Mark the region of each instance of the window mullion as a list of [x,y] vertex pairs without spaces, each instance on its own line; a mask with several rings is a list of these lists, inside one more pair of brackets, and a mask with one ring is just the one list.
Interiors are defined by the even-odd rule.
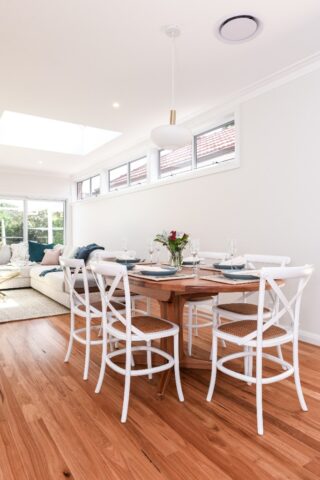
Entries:
[[26,199],[24,199],[23,204],[24,202],[23,211],[23,240],[26,244],[28,241],[28,200]]

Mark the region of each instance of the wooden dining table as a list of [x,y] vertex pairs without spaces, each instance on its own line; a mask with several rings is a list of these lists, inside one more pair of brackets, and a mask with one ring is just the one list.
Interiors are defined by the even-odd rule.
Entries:
[[[201,268],[196,277],[183,279],[173,278],[169,280],[161,281],[155,281],[145,277],[139,278],[133,276],[129,276],[131,292],[145,296],[158,301],[160,306],[161,317],[180,326],[179,332],[180,368],[187,369],[211,369],[211,361],[194,357],[186,356],[184,349],[183,311],[186,301],[194,299],[199,299],[217,295],[221,293],[252,292],[258,291],[259,287],[259,281],[251,283],[245,283],[229,284],[216,281],[202,279],[201,277],[210,275],[211,276],[219,274],[219,272],[209,271]],[[172,370],[167,370],[161,374],[158,390],[158,396],[163,397],[167,386],[171,376]],[[161,348],[172,352],[172,344],[167,344],[166,339],[162,341]],[[184,268],[182,272],[188,274],[192,273],[189,268]]]

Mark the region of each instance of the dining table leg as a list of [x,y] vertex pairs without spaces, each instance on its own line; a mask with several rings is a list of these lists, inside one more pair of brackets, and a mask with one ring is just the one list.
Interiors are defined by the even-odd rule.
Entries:
[[[185,355],[184,351],[183,320],[183,311],[185,303],[185,298],[182,296],[175,296],[169,301],[159,301],[160,307],[161,317],[174,323],[179,325],[179,351],[180,363],[184,360]],[[171,377],[172,373],[172,369],[162,372],[158,388],[158,397],[163,398],[166,389]],[[164,350],[173,355],[173,337],[169,338],[162,339],[160,347]]]

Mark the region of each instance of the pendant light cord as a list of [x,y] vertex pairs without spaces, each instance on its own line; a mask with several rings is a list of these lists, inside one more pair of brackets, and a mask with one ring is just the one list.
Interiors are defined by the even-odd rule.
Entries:
[[175,38],[176,37],[172,36],[172,42],[171,61],[171,110],[175,110]]

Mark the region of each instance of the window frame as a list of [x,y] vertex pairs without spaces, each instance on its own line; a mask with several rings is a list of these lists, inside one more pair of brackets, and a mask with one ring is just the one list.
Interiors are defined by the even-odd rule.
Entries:
[[[177,171],[173,173],[171,171],[171,173],[167,175],[161,176],[161,164],[160,166],[161,158],[161,153],[166,149],[162,149],[158,150],[158,174],[157,179],[158,181],[162,181],[166,179],[174,177],[178,175],[188,174],[194,170],[194,151],[193,153],[194,145],[194,136],[192,136],[192,141],[190,145],[191,151],[191,157],[190,168],[187,170]],[[180,147],[178,150],[181,148],[185,148],[189,145],[185,145],[184,147]]]
[[[76,183],[77,200],[85,200],[86,198],[97,197],[100,195],[101,195],[101,174],[96,174],[78,181]],[[89,195],[86,197],[79,197],[79,185],[80,185],[89,180],[89,182],[90,188],[89,186],[90,191]],[[99,194],[95,195],[92,191],[92,179],[98,177],[100,177],[100,189]],[[81,192],[82,194],[82,190],[81,188]]]
[[66,245],[68,240],[67,218],[68,214],[67,212],[68,200],[65,198],[52,198],[32,197],[5,195],[1,195],[0,191],[0,199],[7,200],[23,200],[23,237],[22,242],[27,244],[29,240],[28,236],[28,201],[51,202],[61,202],[63,205],[63,214],[64,218],[63,225],[63,244]]
[[[146,155],[140,148],[141,155],[132,160],[115,164],[110,168],[105,168],[101,175],[101,183],[102,187],[101,196],[111,196],[125,195],[133,191],[141,191],[159,187],[168,184],[184,181],[189,181],[195,178],[225,172],[236,169],[240,167],[240,132],[239,128],[240,122],[240,109],[237,107],[231,110],[229,109],[209,121],[204,122],[193,128],[193,132],[191,145],[192,155],[191,169],[187,171],[178,172],[160,178],[160,150],[155,147],[151,147],[150,143],[145,142],[145,147]],[[234,123],[235,133],[235,145],[233,157],[225,161],[213,163],[201,166],[201,164],[197,166],[195,149],[197,137],[230,123]],[[145,157],[147,160],[147,177],[145,182],[132,185],[129,181],[129,167],[130,163]],[[127,182],[125,186],[116,189],[110,190],[110,171],[121,167],[127,164]],[[90,201],[94,200],[89,197],[83,200]],[[78,199],[75,201],[84,201]]]
[[215,162],[213,158],[211,165],[199,165],[198,161],[197,152],[197,139],[202,136],[208,133],[223,127],[233,124],[235,129],[235,135],[234,156],[231,160],[226,160],[226,163],[235,159],[237,155],[237,143],[238,141],[237,136],[236,123],[235,118],[231,118],[233,119],[227,120],[220,124],[202,131],[197,133],[193,135],[193,163],[194,161],[193,169],[196,170],[213,167],[218,164],[225,163],[223,162]]
[[[147,183],[148,181],[148,155],[144,155],[128,162],[128,170],[127,174],[128,180],[128,185],[129,187],[133,187],[143,185]],[[144,181],[136,183],[131,183],[131,174],[130,176],[131,170],[131,164],[143,159],[146,159],[146,176]]]
[[[108,192],[112,193],[121,191],[124,189],[129,187],[129,163],[127,162],[125,163],[123,163],[110,169],[108,169]],[[110,186],[110,173],[115,170],[123,167],[126,166],[127,168],[127,174],[126,172],[127,180],[126,185],[121,186],[123,187],[111,189]]]

